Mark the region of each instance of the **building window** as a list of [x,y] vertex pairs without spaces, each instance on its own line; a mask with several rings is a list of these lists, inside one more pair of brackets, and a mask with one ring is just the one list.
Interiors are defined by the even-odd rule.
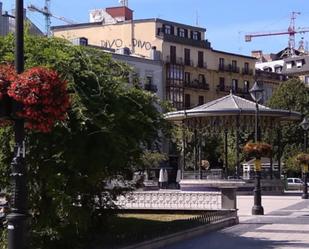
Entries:
[[175,64],[176,64],[176,46],[170,46],[170,63]]
[[274,70],[275,70],[276,73],[281,73],[282,71],[282,66],[275,66]]
[[224,68],[224,58],[219,58],[219,69],[223,70]]
[[304,80],[306,85],[309,86],[309,76],[305,76],[305,79]]
[[164,25],[164,33],[167,34],[172,34],[172,31],[171,33],[172,29],[170,25]]
[[246,62],[244,64],[244,73],[247,74],[249,73],[249,64],[250,63]]
[[238,86],[238,80],[236,79],[232,79],[232,92],[235,93],[237,92]]
[[151,75],[147,75],[146,78],[146,84],[152,85],[153,83],[153,76]]
[[220,91],[224,91],[225,87],[225,78],[224,77],[220,77],[219,80],[219,89]]
[[203,51],[198,51],[198,67],[203,68],[204,66],[204,55]]
[[190,60],[190,49],[186,49],[185,47],[184,51],[184,55],[185,65],[191,65]]
[[190,108],[191,104],[190,99],[190,94],[185,94],[185,104],[184,102],[185,108]]
[[235,72],[237,71],[237,61],[236,60],[232,60],[232,71]]
[[191,81],[191,76],[189,72],[185,72],[184,75],[185,84],[186,83],[190,83]]
[[303,65],[303,61],[301,60],[297,60],[296,62],[296,66],[297,68],[301,68]]
[[181,28],[179,28],[178,31],[178,35],[179,37],[183,37],[184,39],[185,35],[185,29]]
[[249,81],[245,80],[244,83],[244,92],[247,93],[249,92],[250,86]]
[[200,32],[196,31],[193,31],[192,34],[192,39],[195,40],[201,40],[201,36]]
[[199,96],[198,99],[198,105],[203,105],[204,103],[204,96]]
[[171,80],[181,80],[179,81],[183,80],[184,75],[183,71],[179,66],[175,65],[170,65],[167,70],[167,78]]
[[199,74],[199,78],[198,79],[199,83],[205,84],[206,82],[205,75],[203,74]]

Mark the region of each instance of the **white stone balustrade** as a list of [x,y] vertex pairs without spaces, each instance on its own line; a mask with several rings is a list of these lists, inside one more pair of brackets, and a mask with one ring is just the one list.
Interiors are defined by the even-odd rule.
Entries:
[[166,191],[136,191],[127,194],[127,195],[119,197],[116,203],[119,208],[128,209],[154,209],[185,210],[216,210],[221,209],[221,192],[202,192]]

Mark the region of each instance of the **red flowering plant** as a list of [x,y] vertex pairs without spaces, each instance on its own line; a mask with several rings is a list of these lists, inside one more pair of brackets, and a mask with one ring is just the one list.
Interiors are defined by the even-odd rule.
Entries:
[[4,96],[7,95],[7,90],[11,83],[11,82],[16,80],[17,75],[13,66],[8,64],[2,64],[4,65],[0,65],[0,100],[3,99]]
[[69,99],[66,88],[67,82],[61,79],[57,72],[43,67],[35,67],[26,71],[18,76],[15,81],[12,82],[8,89],[8,95],[18,102],[22,104],[23,107],[16,115],[26,120],[26,126],[27,128],[43,132],[48,132],[53,128],[55,121],[64,120],[66,116],[66,112],[69,105]]

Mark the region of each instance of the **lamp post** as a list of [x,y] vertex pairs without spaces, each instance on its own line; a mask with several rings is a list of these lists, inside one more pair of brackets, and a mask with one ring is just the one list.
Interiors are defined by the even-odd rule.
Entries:
[[[303,187],[302,199],[308,199],[308,193],[307,178],[308,168],[308,164],[304,164],[303,167]],[[309,128],[309,122],[307,118],[305,116],[303,120],[300,124],[300,125],[304,131],[304,146],[303,148],[305,154],[307,151],[307,132]]]
[[[261,179],[261,166],[260,157],[257,156],[255,162],[255,178],[254,199],[254,205],[252,208],[252,214],[255,215],[262,215],[264,214],[264,210],[261,204],[261,183],[260,185]],[[258,120],[259,108],[258,104],[261,100],[263,96],[263,92],[264,90],[255,82],[253,86],[249,91],[250,94],[252,98],[255,102],[256,103],[255,122],[255,141],[256,143],[260,141],[259,123]]]
[[[8,222],[8,239],[9,249],[25,249],[26,247],[25,237],[26,231],[27,205],[26,171],[25,164],[25,146],[24,139],[25,135],[24,128],[24,119],[15,119],[14,126],[15,143],[13,159],[11,163],[11,189],[12,193],[11,204],[11,213],[7,216]],[[16,0],[15,15],[15,66],[17,74],[23,73],[24,69],[24,11],[23,0]],[[19,106],[16,102],[12,105]]]

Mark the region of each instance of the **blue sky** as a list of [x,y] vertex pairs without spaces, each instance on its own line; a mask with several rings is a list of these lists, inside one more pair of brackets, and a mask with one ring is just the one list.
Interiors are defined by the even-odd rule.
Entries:
[[[129,0],[129,7],[134,10],[134,18],[139,19],[156,17],[195,26],[198,19],[198,25],[207,29],[206,37],[211,42],[214,49],[249,55],[252,50],[262,50],[266,53],[273,52],[277,52],[287,46],[289,35],[260,37],[254,39],[249,43],[244,41],[244,35],[251,32],[287,30],[290,22],[291,11],[298,11],[302,13],[296,19],[296,27],[309,27],[309,0],[233,0],[235,1],[226,0]],[[118,0],[51,0],[51,9],[52,13],[58,16],[62,16],[78,22],[88,22],[89,9],[110,7],[119,5]],[[44,19],[41,14],[29,12],[29,16],[40,28],[44,30]],[[14,8],[15,0],[0,0],[3,2],[5,11]],[[30,3],[39,6],[44,6],[44,0],[25,0],[25,7]],[[302,37],[309,43],[309,33],[296,35],[296,45]],[[59,25],[64,23],[53,18],[52,25]]]

